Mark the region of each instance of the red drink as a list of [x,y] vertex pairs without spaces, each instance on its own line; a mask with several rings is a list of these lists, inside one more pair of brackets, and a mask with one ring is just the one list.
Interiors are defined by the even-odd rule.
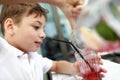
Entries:
[[89,52],[85,52],[83,56],[84,56],[84,60],[82,59],[81,58],[78,53],[75,53],[75,57],[77,61],[80,61],[80,71],[82,75],[83,79],[84,80],[102,80],[102,78],[100,76],[100,70],[99,72],[100,68],[99,63],[97,62],[99,62],[97,57],[97,53],[96,53],[92,51],[91,52],[87,51]]
[[84,75],[83,76],[83,80],[102,80],[100,76],[97,72],[91,71],[93,72],[88,73],[90,74]]

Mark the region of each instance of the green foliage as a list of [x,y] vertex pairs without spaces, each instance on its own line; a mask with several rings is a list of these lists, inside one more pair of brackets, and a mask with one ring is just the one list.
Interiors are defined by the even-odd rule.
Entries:
[[95,29],[98,34],[104,39],[110,41],[115,41],[119,39],[118,35],[107,25],[105,21],[101,20],[96,26]]

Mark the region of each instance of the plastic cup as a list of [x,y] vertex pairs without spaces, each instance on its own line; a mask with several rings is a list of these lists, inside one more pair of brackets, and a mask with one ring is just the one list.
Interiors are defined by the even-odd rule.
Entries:
[[97,54],[95,52],[91,52],[86,54],[84,52],[84,55],[82,54],[83,55],[85,59],[88,63],[85,62],[76,51],[75,54],[75,59],[76,57],[77,61],[80,61],[80,71],[82,75],[83,80],[102,80],[99,73],[99,68],[100,70],[98,61],[97,57]]

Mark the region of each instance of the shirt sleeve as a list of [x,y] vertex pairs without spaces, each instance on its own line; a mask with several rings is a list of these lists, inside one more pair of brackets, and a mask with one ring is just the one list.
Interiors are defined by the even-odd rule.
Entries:
[[49,71],[53,64],[53,61],[47,58],[42,58],[42,60],[43,72],[45,73]]
[[[53,64],[53,61],[52,60],[45,57],[43,57],[37,53],[34,53],[34,57],[36,58],[38,65],[39,63],[41,67],[42,66],[43,73],[45,73],[49,71]],[[32,56],[33,56],[33,55],[32,54]]]

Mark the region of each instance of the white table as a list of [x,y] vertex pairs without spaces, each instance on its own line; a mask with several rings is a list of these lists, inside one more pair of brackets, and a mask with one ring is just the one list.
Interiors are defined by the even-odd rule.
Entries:
[[[103,60],[103,66],[101,66],[107,69],[107,73],[105,73],[105,78],[102,78],[102,80],[120,80],[120,64],[112,62],[107,60]],[[79,77],[75,75],[70,75],[60,74],[52,73],[52,76],[53,80],[82,80],[81,77]]]

